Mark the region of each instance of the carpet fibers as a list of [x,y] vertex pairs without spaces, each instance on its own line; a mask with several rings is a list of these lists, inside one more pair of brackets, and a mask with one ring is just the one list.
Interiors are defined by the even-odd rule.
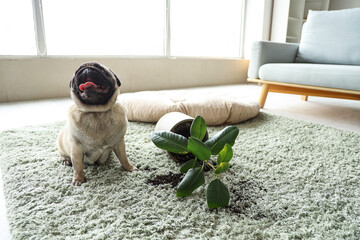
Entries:
[[[204,186],[185,199],[177,198],[175,194],[177,183],[182,176],[178,174],[179,165],[170,160],[164,152],[153,145],[150,139],[150,135],[156,125],[131,122],[126,137],[128,157],[140,170],[134,172],[125,172],[118,160],[112,155],[105,166],[87,166],[85,172],[88,181],[79,187],[71,186],[72,168],[61,165],[55,144],[57,134],[65,123],[63,122],[2,132],[0,136],[0,165],[3,177],[5,195],[9,222],[13,239],[360,239],[360,135],[319,125],[261,113],[257,117],[238,125],[240,132],[234,147],[234,157],[230,162],[232,166],[221,178],[230,190],[230,207],[210,211],[207,207]],[[224,127],[210,127],[209,132],[210,136]],[[212,174],[206,173],[206,184],[214,178]]]

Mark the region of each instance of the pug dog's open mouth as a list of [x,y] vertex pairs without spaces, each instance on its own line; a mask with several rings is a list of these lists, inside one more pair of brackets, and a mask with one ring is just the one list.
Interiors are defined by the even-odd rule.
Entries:
[[110,99],[114,92],[114,82],[112,82],[111,75],[100,68],[96,68],[95,66],[86,66],[83,68],[76,72],[73,82],[74,86],[74,90],[77,95],[81,101],[85,104],[94,105],[99,105],[106,104],[109,99]]
[[83,83],[79,84],[78,88],[80,97],[85,101],[91,104],[94,99],[95,103],[104,102],[100,100],[107,95],[110,91],[110,86],[106,84],[101,84],[97,83],[91,79],[85,79],[87,80]]
[[79,87],[80,91],[85,93],[87,91],[93,91],[99,93],[108,93],[109,89],[109,86],[97,84],[94,82],[90,80],[92,79],[87,79],[87,81],[86,82],[79,85]]

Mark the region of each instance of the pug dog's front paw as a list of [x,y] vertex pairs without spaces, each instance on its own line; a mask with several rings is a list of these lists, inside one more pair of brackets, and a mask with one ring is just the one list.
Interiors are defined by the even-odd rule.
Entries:
[[73,178],[72,183],[74,186],[79,186],[83,183],[87,181],[86,180],[83,176],[83,178],[76,177],[78,178]]
[[132,165],[128,165],[128,166],[125,167],[124,165],[124,167],[126,171],[131,171],[129,172],[134,171],[138,170],[138,168],[137,167]]

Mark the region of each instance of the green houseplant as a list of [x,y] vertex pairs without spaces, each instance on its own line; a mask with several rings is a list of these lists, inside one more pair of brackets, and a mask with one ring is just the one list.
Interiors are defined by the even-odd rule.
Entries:
[[[201,116],[197,116],[193,121],[190,128],[190,136],[188,139],[181,135],[172,132],[166,131],[155,132],[151,134],[151,139],[156,146],[160,148],[173,153],[182,154],[192,153],[195,158],[188,161],[181,167],[180,171],[187,174],[178,185],[176,195],[179,197],[185,197],[189,195],[195,190],[205,183],[204,169],[205,165],[211,166],[215,174],[215,179],[210,182],[207,188],[207,203],[209,208],[215,208],[228,206],[230,198],[229,190],[226,186],[220,179],[220,174],[224,173],[230,166],[229,162],[233,156],[233,152],[232,147],[240,130],[235,126],[228,126],[208,140],[203,142],[207,129],[205,121]],[[211,161],[211,155],[217,155],[216,164]],[[202,163],[200,165],[198,160]]]

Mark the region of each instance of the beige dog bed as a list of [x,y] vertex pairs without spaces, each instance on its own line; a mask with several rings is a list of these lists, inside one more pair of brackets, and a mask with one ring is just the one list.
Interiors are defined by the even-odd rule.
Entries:
[[132,93],[127,93],[119,95],[119,100],[124,106],[126,110],[127,116],[130,121],[151,122],[157,122],[164,114],[171,112],[180,112],[193,117],[200,115],[205,119],[207,125],[212,125],[233,124],[241,122],[254,117],[258,114],[260,107],[258,101],[233,95],[208,92],[180,91],[148,91]]

